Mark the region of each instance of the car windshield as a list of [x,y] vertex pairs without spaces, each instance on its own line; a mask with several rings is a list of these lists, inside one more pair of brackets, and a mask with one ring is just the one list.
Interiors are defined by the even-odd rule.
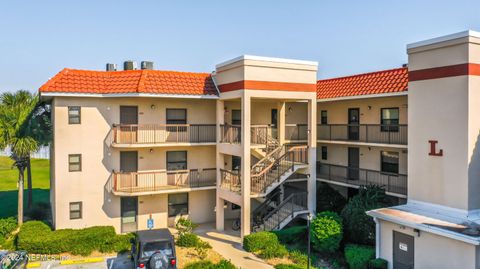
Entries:
[[158,251],[162,252],[166,256],[170,257],[174,254],[173,253],[172,247],[169,241],[160,241],[156,242],[151,242],[145,243],[144,247],[143,245],[142,257],[149,257]]

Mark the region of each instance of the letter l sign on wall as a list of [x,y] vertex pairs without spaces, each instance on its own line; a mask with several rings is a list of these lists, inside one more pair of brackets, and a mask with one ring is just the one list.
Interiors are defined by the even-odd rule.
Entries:
[[430,145],[430,150],[429,155],[432,156],[443,156],[443,149],[441,149],[437,152],[436,146],[438,143],[438,141],[436,140],[430,140],[428,141]]

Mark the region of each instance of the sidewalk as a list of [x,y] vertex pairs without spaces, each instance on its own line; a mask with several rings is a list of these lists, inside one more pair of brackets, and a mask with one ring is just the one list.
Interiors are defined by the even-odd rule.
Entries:
[[226,259],[231,261],[236,267],[243,269],[273,269],[273,267],[251,253],[244,250],[241,245],[241,239],[238,232],[232,231],[228,225],[229,221],[225,223],[226,230],[223,232],[219,232],[215,230],[215,223],[203,224],[193,231],[200,236],[203,240],[207,241],[212,245],[213,249]]

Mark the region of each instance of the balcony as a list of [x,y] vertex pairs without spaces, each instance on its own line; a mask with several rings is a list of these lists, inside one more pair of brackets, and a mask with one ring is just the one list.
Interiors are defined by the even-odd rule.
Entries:
[[[338,124],[320,125],[317,125],[317,140],[322,141],[332,141],[355,142],[380,144],[399,145],[407,145],[408,141],[408,125],[391,125],[369,124],[352,125],[346,124]],[[308,137],[308,126],[305,124],[287,124],[285,130],[286,134],[285,135],[286,140],[295,141],[306,141]]]
[[131,125],[121,125],[115,125],[112,127],[113,141],[113,145],[119,146],[123,145],[150,146],[154,145],[183,144],[212,144],[216,143],[216,124],[153,124]]
[[352,125],[346,124],[331,124],[327,125],[317,125],[317,140],[336,141],[343,141],[386,144],[407,145],[408,139],[408,125],[391,125],[369,124]]
[[198,169],[174,171],[156,171],[134,172],[112,172],[113,185],[112,187],[113,193],[120,195],[138,195],[142,193],[146,194],[171,192],[176,190],[200,188],[215,187],[216,183],[216,168],[209,168],[205,169],[199,170]]
[[354,187],[372,185],[378,185],[383,186],[388,194],[399,197],[406,197],[407,193],[407,175],[398,174],[394,174],[377,171],[336,165],[326,164],[318,162],[317,165],[317,178],[322,181],[345,186]]
[[221,188],[232,192],[241,193],[241,181],[240,172],[235,170],[233,171],[222,169],[220,169],[221,179],[220,186]]
[[[270,143],[274,143],[275,138],[276,134],[276,128],[272,128],[271,126],[265,125],[255,125],[251,127],[251,145],[267,145]],[[234,125],[226,124],[224,125],[220,125],[221,132],[220,143],[241,144],[241,125]]]

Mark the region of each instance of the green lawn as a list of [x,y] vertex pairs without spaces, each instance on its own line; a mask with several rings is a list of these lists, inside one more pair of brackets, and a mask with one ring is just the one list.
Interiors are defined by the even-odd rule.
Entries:
[[[17,199],[18,191],[17,187],[18,171],[16,168],[12,169],[13,162],[9,157],[0,156],[0,202],[0,218],[11,216],[16,216],[17,212]],[[33,192],[33,202],[49,202],[49,190],[50,186],[49,179],[49,169],[50,167],[49,160],[37,159],[32,159],[32,170]],[[26,205],[26,198],[27,194],[26,189],[26,172],[25,174],[25,192],[24,196],[25,200],[25,207]]]

